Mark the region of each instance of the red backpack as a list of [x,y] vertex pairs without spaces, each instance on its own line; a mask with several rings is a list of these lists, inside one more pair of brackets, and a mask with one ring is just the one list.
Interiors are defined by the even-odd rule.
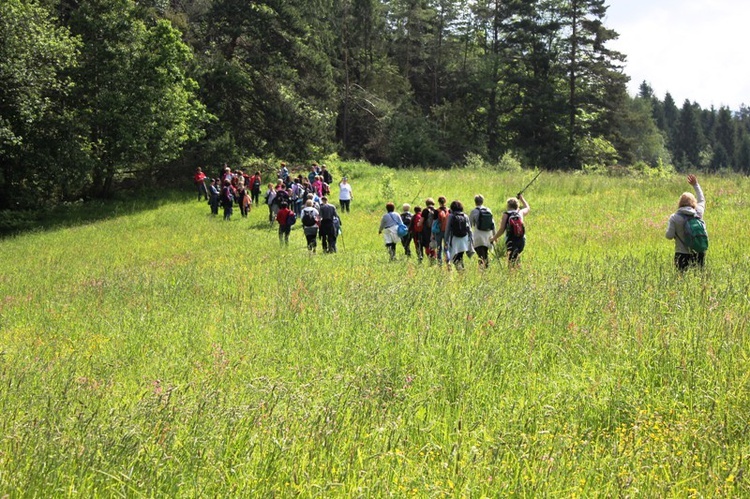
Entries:
[[518,211],[506,211],[508,218],[506,226],[506,233],[509,238],[519,239],[524,237],[525,233],[525,228],[521,217]]
[[419,214],[415,214],[412,220],[412,231],[417,234],[421,234],[423,230],[424,226],[424,218],[421,213],[417,213]]

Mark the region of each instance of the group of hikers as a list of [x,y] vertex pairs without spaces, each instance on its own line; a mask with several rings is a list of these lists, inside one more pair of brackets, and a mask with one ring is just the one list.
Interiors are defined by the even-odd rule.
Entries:
[[[492,248],[496,248],[495,254],[500,256],[504,247],[509,267],[518,266],[519,258],[526,245],[526,234],[524,219],[530,212],[530,205],[521,193],[506,200],[506,208],[497,225],[490,209],[484,206],[484,198],[480,193],[474,197],[475,206],[467,216],[463,205],[458,199],[451,202],[448,208],[446,197],[439,197],[437,209],[432,198],[425,199],[425,207],[415,206],[412,214],[410,204],[403,204],[401,214],[395,214],[395,203],[386,204],[386,213],[382,216],[378,233],[383,235],[386,248],[391,259],[396,259],[396,247],[400,242],[407,257],[411,255],[410,246],[413,240],[417,257],[421,261],[426,256],[433,262],[451,264],[458,269],[464,269],[464,255],[477,254],[480,270],[489,267],[489,253]],[[708,235],[703,217],[705,210],[705,197],[695,175],[689,174],[686,179],[696,193],[684,192],[679,198],[677,211],[669,217],[666,238],[675,241],[674,265],[682,272],[691,267],[703,267],[708,246]],[[496,241],[502,237],[504,245],[496,246]]]
[[[437,207],[432,197],[425,198],[424,207],[403,204],[399,214],[394,203],[388,203],[377,232],[382,234],[390,259],[395,261],[397,245],[401,245],[407,258],[412,256],[411,244],[420,263],[425,257],[432,263],[451,265],[458,269],[464,269],[464,256],[477,254],[480,269],[488,268],[492,248],[497,257],[506,257],[510,267],[517,266],[526,245],[525,217],[530,213],[530,205],[522,193],[508,199],[502,215],[497,222],[492,211],[484,205],[484,197],[478,193],[474,198],[475,207],[467,214],[461,201],[455,200],[448,205],[445,196],[438,197]],[[337,251],[336,243],[342,225],[338,210],[329,201],[333,177],[326,167],[313,162],[308,174],[292,177],[286,164],[282,163],[275,183],[268,183],[263,198],[269,210],[268,219],[271,226],[277,222],[280,243],[287,245],[292,227],[300,220],[309,252],[315,253],[318,238],[322,240],[323,251],[330,254]],[[704,267],[708,238],[703,216],[705,209],[705,198],[696,176],[691,174],[686,178],[696,193],[684,192],[680,197],[677,210],[669,219],[665,238],[675,241],[674,265],[681,271],[694,267]],[[205,184],[206,175],[198,168],[194,177],[199,199],[208,201],[212,214],[217,215],[219,206],[223,207],[225,220],[231,219],[234,204],[239,205],[242,217],[247,217],[251,207],[259,202],[262,183],[260,171],[248,176],[242,169],[233,171],[225,166],[220,178],[212,179],[208,189]],[[349,212],[354,194],[346,176],[339,183],[339,205],[342,212]],[[495,245],[502,238],[502,245]]]
[[480,268],[485,269],[489,266],[489,252],[497,240],[502,237],[509,265],[514,266],[518,264],[520,254],[524,249],[526,241],[524,219],[531,209],[527,200],[520,194],[507,200],[506,209],[497,225],[490,209],[484,206],[484,198],[480,193],[474,197],[475,206],[467,216],[462,201],[453,200],[448,207],[445,196],[439,196],[437,207],[432,197],[426,199],[424,208],[415,205],[413,214],[409,204],[403,204],[401,214],[396,214],[394,203],[388,203],[380,224],[379,231],[383,236],[390,259],[395,260],[397,244],[401,244],[407,257],[411,256],[411,245],[413,241],[416,256],[420,262],[426,257],[432,263],[449,264],[458,269],[464,269],[464,256],[477,254]]
[[[263,199],[268,208],[268,220],[271,226],[278,222],[279,239],[282,244],[287,244],[292,227],[300,218],[307,240],[308,249],[314,253],[317,246],[317,238],[321,239],[324,253],[333,253],[337,251],[336,241],[341,231],[341,220],[335,206],[329,203],[329,199],[333,178],[326,166],[313,162],[308,173],[292,176],[286,163],[282,162],[275,182],[268,183]],[[207,201],[211,208],[212,215],[218,215],[219,207],[223,208],[224,220],[231,220],[234,206],[238,205],[243,218],[247,217],[253,205],[258,205],[263,183],[260,170],[251,175],[241,169],[233,170],[225,165],[220,176],[211,180],[210,185],[206,187],[207,177],[200,167],[196,169],[193,181],[197,188],[199,201]],[[342,212],[349,212],[353,198],[353,189],[346,176],[339,182],[339,202]]]

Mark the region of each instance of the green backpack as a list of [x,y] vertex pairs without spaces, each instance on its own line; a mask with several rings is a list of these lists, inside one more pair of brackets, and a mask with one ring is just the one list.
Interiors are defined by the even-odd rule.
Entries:
[[708,236],[705,223],[702,219],[696,216],[691,217],[686,217],[683,225],[684,229],[685,239],[684,243],[688,248],[697,253],[701,253],[706,252],[709,246]]

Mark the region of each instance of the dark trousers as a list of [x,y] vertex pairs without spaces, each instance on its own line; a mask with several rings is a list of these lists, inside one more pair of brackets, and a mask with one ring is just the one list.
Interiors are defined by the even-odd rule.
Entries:
[[343,212],[350,212],[350,200],[340,200],[340,205],[342,213]]
[[479,261],[480,266],[485,268],[488,267],[489,263],[488,250],[490,249],[486,246],[477,246],[475,248]]
[[204,200],[208,200],[208,194],[206,186],[204,182],[199,182],[201,183],[196,183],[196,185],[198,192],[198,199],[199,201]]
[[401,242],[404,248],[405,254],[407,256],[411,256],[411,253],[410,246],[412,238],[412,234],[407,234],[407,235],[401,238]]
[[509,263],[512,264],[516,264],[521,253],[525,247],[525,238],[507,238],[506,241],[506,246],[508,255]]
[[313,233],[315,234],[306,234],[306,236],[307,246],[308,250],[315,251],[317,244],[317,233]]
[[279,242],[288,245],[291,228],[289,227],[284,227],[280,226],[279,229]]
[[321,221],[320,231],[319,230],[322,241],[322,245],[324,252],[329,253],[336,253],[336,240],[337,236],[333,222],[333,220],[325,220],[325,219]]
[[691,267],[697,267],[702,268],[704,267],[705,253],[693,253],[691,254],[675,253],[674,262],[678,270],[684,271]]
[[259,203],[260,191],[261,190],[252,190],[251,193],[252,203],[256,205]]

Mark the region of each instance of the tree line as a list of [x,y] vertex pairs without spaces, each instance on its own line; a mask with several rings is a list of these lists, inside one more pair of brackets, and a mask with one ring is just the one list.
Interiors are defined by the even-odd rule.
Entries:
[[618,164],[750,171],[750,110],[705,109],[688,101],[679,109],[669,94],[661,101],[645,82],[637,96],[628,96],[623,66],[626,56],[608,47],[618,34],[607,26],[605,0],[257,0],[5,0],[0,6],[0,207],[24,207],[40,197],[53,201],[88,195],[108,195],[123,176],[152,177],[174,165],[236,164],[250,157],[277,157],[300,161],[333,153],[392,166],[448,167],[471,157],[494,163],[508,153],[529,166],[572,169]]

